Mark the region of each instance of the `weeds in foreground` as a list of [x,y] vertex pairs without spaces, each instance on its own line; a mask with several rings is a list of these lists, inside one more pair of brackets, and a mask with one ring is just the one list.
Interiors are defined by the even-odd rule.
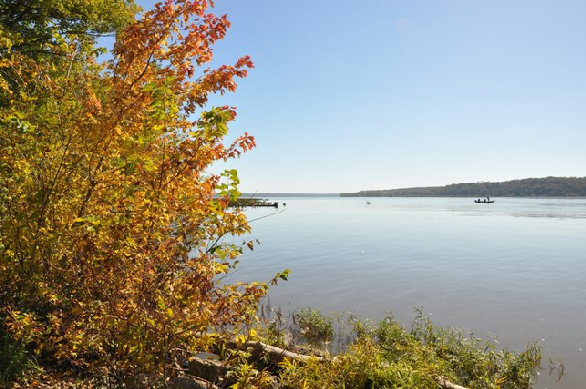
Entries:
[[[445,377],[455,383],[472,388],[517,389],[531,388],[535,381],[541,360],[541,350],[534,342],[518,353],[497,348],[495,340],[486,341],[457,329],[436,327],[419,309],[411,330],[407,330],[389,315],[376,325],[347,314],[345,324],[339,315],[327,316],[314,309],[304,309],[291,316],[296,324],[287,326],[281,325],[282,332],[300,327],[300,341],[318,345],[334,341],[340,336],[348,342],[334,358],[312,358],[307,363],[291,360],[282,361],[279,373],[280,381],[288,388],[438,388],[437,377]],[[272,332],[274,338],[278,326],[273,321]],[[281,333],[280,338],[285,340],[288,335]]]
[[6,331],[0,326],[0,388],[15,380],[26,372],[38,369],[35,359],[22,343],[15,339]]
[[320,311],[314,308],[300,309],[296,314],[297,325],[299,326],[302,337],[311,344],[317,346],[331,342],[334,332],[334,322],[333,318],[322,314]]

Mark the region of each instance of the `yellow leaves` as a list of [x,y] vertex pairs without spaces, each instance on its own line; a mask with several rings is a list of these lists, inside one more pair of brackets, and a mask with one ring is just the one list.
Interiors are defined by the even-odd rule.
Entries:
[[240,347],[245,343],[249,340],[248,339],[246,335],[240,334],[235,337],[235,341],[236,341],[238,347]]
[[229,268],[227,264],[217,263],[215,267],[215,272],[218,274],[224,274],[228,273]]
[[255,328],[251,328],[249,331],[249,335],[248,333],[249,338],[254,340],[258,338],[258,333]]
[[49,301],[54,304],[60,302],[60,299],[58,295],[57,297],[57,294],[52,293],[47,296]]
[[157,301],[157,305],[159,309],[159,310],[163,311],[165,309],[166,305],[166,304],[162,296],[158,295],[156,301]]
[[[213,16],[186,29],[180,27],[198,8],[204,10],[208,3],[200,0],[189,10],[185,2],[177,2],[177,20],[167,13],[154,12],[122,35],[109,72],[105,72],[80,50],[73,62],[71,42],[61,41],[64,61],[32,61],[22,57],[10,63],[24,81],[22,90],[15,91],[9,110],[1,106],[0,137],[9,140],[0,161],[8,164],[11,176],[3,177],[8,195],[0,198],[10,223],[0,225],[4,256],[0,257],[0,286],[15,307],[12,327],[23,337],[36,333],[48,355],[77,356],[71,363],[96,371],[107,365],[114,375],[139,364],[160,371],[164,362],[176,357],[174,349],[195,352],[198,347],[209,347],[215,338],[210,333],[224,334],[254,320],[257,300],[266,293],[266,284],[222,285],[218,276],[230,272],[242,248],[223,244],[218,250],[208,250],[228,235],[239,235],[249,231],[244,213],[226,208],[230,197],[238,196],[236,171],[227,171],[221,181],[205,172],[215,163],[238,155],[221,142],[236,111],[229,107],[213,108],[194,123],[190,116],[212,92],[233,89],[238,67],[224,67],[201,80],[189,80],[196,63],[211,59],[211,43],[223,35],[229,22]],[[170,26],[168,31],[182,31],[183,37],[159,29],[162,22]],[[214,188],[225,191],[226,199],[214,199]],[[169,345],[161,346],[161,338],[168,339]]]
[[500,377],[496,379],[495,378],[494,384],[497,389],[499,389],[503,387],[506,382],[506,378],[504,377]]
[[130,247],[135,248],[137,247],[137,245],[133,237],[131,236],[127,236],[129,237],[126,237],[125,241]]
[[80,226],[81,225],[85,223],[85,219],[80,217],[76,217],[72,222],[71,226],[74,227]]

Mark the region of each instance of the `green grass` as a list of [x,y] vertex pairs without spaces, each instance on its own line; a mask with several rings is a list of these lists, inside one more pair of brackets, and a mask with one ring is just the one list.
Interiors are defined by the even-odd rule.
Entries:
[[307,341],[310,345],[319,346],[331,342],[334,334],[334,318],[324,315],[318,310],[314,308],[300,309],[295,315],[296,320],[299,328],[301,337]]
[[6,386],[21,377],[28,372],[37,369],[37,365],[35,359],[22,343],[16,340],[6,331],[0,326],[0,387]]
[[535,381],[541,360],[541,352],[536,343],[529,344],[520,353],[498,348],[495,340],[483,340],[458,329],[437,327],[419,310],[411,329],[407,330],[389,315],[376,325],[351,315],[324,315],[315,309],[304,309],[292,315],[289,325],[272,326],[271,333],[273,338],[284,339],[287,335],[279,332],[296,331],[300,334],[298,340],[318,346],[331,342],[343,344],[335,358],[311,359],[306,363],[288,360],[282,363],[277,373],[281,382],[287,387],[322,388],[438,388],[436,377],[446,377],[454,383],[471,388],[520,389],[531,388]]

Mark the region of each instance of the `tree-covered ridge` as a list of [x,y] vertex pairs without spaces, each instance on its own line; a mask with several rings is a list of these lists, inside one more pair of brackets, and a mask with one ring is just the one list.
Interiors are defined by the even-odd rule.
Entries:
[[458,183],[439,187],[420,187],[383,190],[371,190],[354,193],[341,193],[342,197],[456,197],[483,197],[487,196],[496,197],[586,197],[586,177],[547,177],[545,178],[531,178],[501,182]]

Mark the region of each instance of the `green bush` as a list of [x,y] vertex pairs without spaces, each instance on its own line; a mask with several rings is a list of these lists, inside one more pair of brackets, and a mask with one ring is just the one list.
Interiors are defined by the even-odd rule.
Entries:
[[318,309],[312,308],[300,309],[295,316],[299,327],[302,338],[313,345],[321,345],[330,342],[332,339],[334,332],[333,318],[322,314]]

